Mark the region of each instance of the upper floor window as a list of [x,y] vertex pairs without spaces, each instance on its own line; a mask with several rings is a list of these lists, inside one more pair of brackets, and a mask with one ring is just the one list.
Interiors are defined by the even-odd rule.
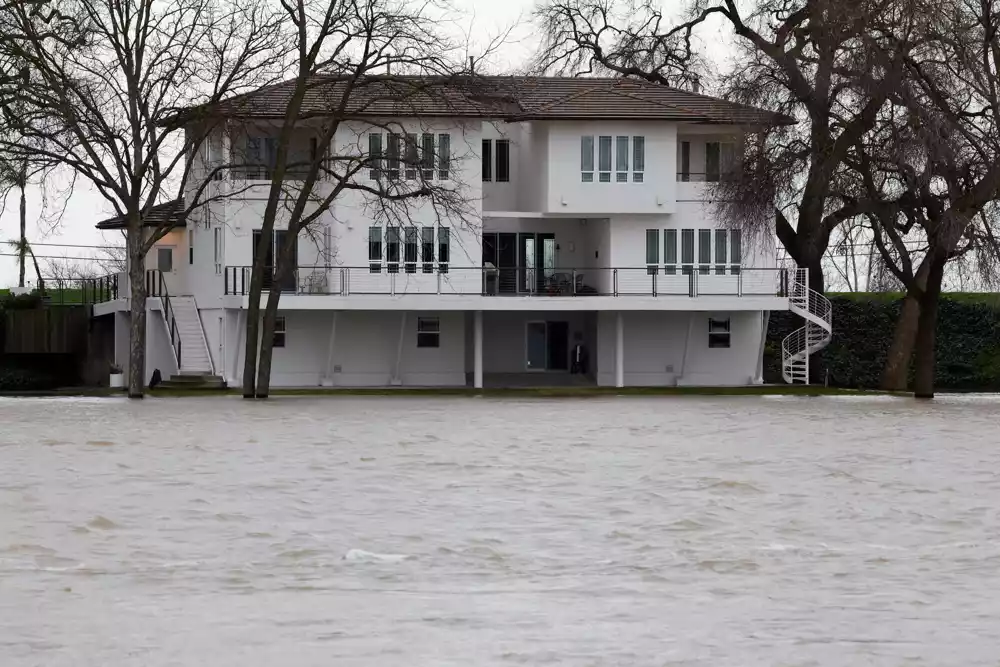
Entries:
[[647,274],[652,275],[658,274],[659,256],[659,229],[648,229],[646,232],[646,254]]
[[493,165],[492,144],[492,140],[488,139],[482,139],[482,151],[481,155],[482,161],[482,178],[483,182],[488,182],[492,181],[493,175]]
[[[629,171],[631,167],[633,182],[640,183],[644,182],[645,159],[645,136],[597,136],[597,166],[598,182],[607,183],[612,182],[612,171],[615,175],[614,182],[625,183],[629,181]],[[594,182],[595,164],[595,137],[591,135],[581,136],[581,181],[587,183]]]
[[594,178],[594,136],[581,136],[581,178],[582,182],[593,182]]
[[507,139],[498,139],[496,142],[496,178],[497,182],[509,182],[510,178],[510,141]]
[[[691,275],[697,258],[698,274],[706,275],[712,272],[712,266],[714,261],[714,273],[720,276],[728,272],[732,275],[738,275],[742,260],[741,231],[737,229],[684,229],[680,230],[680,253],[678,258],[678,229],[665,229],[663,233],[663,258],[664,274],[675,275],[679,264],[684,275]],[[647,268],[659,264],[657,252],[654,248],[658,240],[658,230],[646,230],[646,252]]]
[[617,136],[615,146],[615,160],[616,182],[628,182],[629,155],[629,136]]
[[633,136],[632,140],[633,154],[633,182],[642,183],[644,174],[644,163],[645,159],[644,152],[644,136]]
[[510,141],[506,139],[495,139],[495,153],[494,149],[494,140],[484,139],[482,143],[482,173],[484,182],[489,182],[495,179],[496,182],[510,182]]
[[599,182],[611,182],[612,152],[612,136],[600,136],[598,142],[598,160]]
[[682,141],[680,147],[680,159],[679,180],[686,182],[691,181],[691,173],[690,169],[691,165],[691,143],[688,141]]
[[408,180],[415,180],[418,175],[425,180],[432,180],[437,170],[437,179],[444,180],[450,179],[450,134],[423,133],[418,137],[416,133],[400,134],[385,134],[374,132],[368,134],[368,151],[369,179],[376,180],[383,176],[391,180],[398,180],[401,176]]

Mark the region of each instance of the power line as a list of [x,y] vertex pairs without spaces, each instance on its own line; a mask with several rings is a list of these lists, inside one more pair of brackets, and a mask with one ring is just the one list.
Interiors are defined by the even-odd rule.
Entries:
[[[74,244],[48,243],[36,242],[29,242],[30,246],[64,247],[71,248],[103,249],[112,250],[124,250],[126,246],[114,246],[96,245]],[[0,243],[17,243],[18,241],[12,239],[7,241],[0,241]]]
[[[82,257],[60,256],[38,255],[33,255],[37,259],[53,259],[72,260],[98,262],[103,262],[114,261],[104,258]],[[8,257],[19,258],[21,254],[13,253],[0,253],[0,257]],[[33,253],[26,253],[24,257],[31,257]]]

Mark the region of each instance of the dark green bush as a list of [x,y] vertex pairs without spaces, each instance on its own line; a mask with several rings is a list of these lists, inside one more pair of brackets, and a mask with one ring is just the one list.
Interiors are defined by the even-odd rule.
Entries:
[[[974,295],[963,294],[943,298],[939,312],[936,352],[936,383],[939,388],[966,391],[1000,391],[1000,308],[995,294]],[[892,338],[901,303],[900,297],[888,299],[883,295],[831,296],[833,304],[833,339],[830,345],[811,361],[819,368],[820,377],[828,377],[830,386],[856,388],[877,388],[880,376]],[[803,320],[790,312],[774,312],[771,316],[765,353],[765,382],[781,382],[781,340],[790,332],[803,325]]]

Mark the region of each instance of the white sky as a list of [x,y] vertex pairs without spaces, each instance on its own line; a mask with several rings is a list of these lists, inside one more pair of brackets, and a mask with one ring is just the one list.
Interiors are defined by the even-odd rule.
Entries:
[[[43,192],[37,187],[30,187],[27,193],[28,210],[27,235],[44,267],[43,255],[64,258],[91,258],[100,254],[100,249],[64,247],[40,244],[109,245],[123,245],[123,240],[118,232],[101,232],[95,229],[95,223],[111,215],[110,205],[83,180],[79,179],[57,229],[49,230],[50,224],[42,218]],[[508,41],[492,60],[489,69],[492,73],[508,72],[524,66],[536,43],[528,19],[536,0],[453,0],[454,4],[466,11],[466,16],[455,21],[467,26],[466,31],[473,44],[483,44],[514,26]],[[0,287],[15,285],[17,280],[17,260],[11,256],[14,252],[6,242],[17,238],[19,233],[17,194],[12,192],[0,217]],[[713,26],[702,38],[710,38],[709,51],[723,54],[725,37],[721,28]],[[34,272],[30,262],[25,277],[34,285]]]

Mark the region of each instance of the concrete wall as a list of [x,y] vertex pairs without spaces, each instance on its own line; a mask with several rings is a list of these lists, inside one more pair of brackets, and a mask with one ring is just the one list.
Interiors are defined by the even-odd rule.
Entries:
[[[399,367],[400,384],[410,386],[461,386],[465,384],[465,313],[370,312],[342,312],[337,317],[335,344],[330,366],[333,386],[389,386],[393,381],[399,350],[401,323],[403,336]],[[326,373],[333,313],[328,311],[282,311],[286,326],[286,347],[273,349],[272,387],[305,387],[320,386]],[[242,371],[243,340],[242,319],[235,315],[229,320],[229,329],[236,339],[225,342],[229,367],[236,366],[237,376],[229,378],[230,382],[239,382]],[[440,348],[417,348],[417,321],[419,317],[438,317],[440,322]]]
[[[686,313],[682,312],[624,312],[624,380],[626,386],[668,386],[678,384],[711,386],[742,385],[752,383],[756,375],[762,333],[761,314],[757,312]],[[598,319],[598,384],[605,386],[615,385],[616,312],[601,312]],[[708,344],[708,324],[710,318],[730,318],[731,348],[710,348]]]

